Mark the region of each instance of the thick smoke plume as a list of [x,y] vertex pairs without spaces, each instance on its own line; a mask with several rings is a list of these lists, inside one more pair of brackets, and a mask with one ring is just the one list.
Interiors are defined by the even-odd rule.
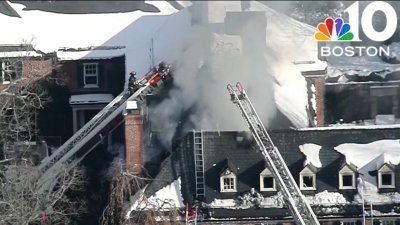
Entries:
[[[176,86],[165,100],[149,109],[151,123],[157,126],[156,131],[163,133],[160,137],[164,145],[169,147],[179,125],[186,124],[192,124],[182,128],[184,129],[209,130],[248,130],[248,126],[242,117],[239,110],[230,100],[226,87],[228,83],[233,84],[241,82],[264,124],[267,128],[269,123],[274,117],[277,111],[274,99],[274,86],[279,85],[279,81],[274,79],[273,74],[285,71],[293,66],[291,62],[283,62],[281,56],[266,47],[266,37],[250,35],[238,36],[211,33],[206,24],[193,27],[189,39],[188,47],[179,59],[175,66],[174,79],[174,85]],[[249,21],[245,28],[247,34],[256,34],[258,27],[253,25],[258,21]],[[184,122],[182,115],[189,110],[191,110]]]

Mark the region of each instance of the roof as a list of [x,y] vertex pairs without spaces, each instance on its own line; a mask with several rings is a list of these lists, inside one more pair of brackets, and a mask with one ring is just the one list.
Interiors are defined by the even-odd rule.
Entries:
[[14,58],[31,57],[40,57],[44,55],[38,53],[35,51],[10,51],[8,52],[0,52],[0,58]]
[[59,60],[63,61],[68,60],[84,60],[105,59],[109,59],[117,57],[124,56],[126,51],[125,46],[121,48],[102,49],[100,50],[96,49],[88,50],[74,50],[76,49],[63,50],[59,49],[57,52],[57,56]]
[[4,14],[12,17],[20,17],[20,15],[9,5],[7,1],[0,1],[0,14]]
[[[63,59],[75,59],[79,57],[89,57],[102,58],[125,54],[127,63],[126,68],[127,74],[134,69],[139,74],[146,74],[152,62],[149,56],[149,49],[153,47],[159,49],[153,53],[154,64],[162,60],[171,61],[175,60],[181,49],[181,45],[190,26],[190,14],[186,9],[178,10],[166,1],[145,1],[131,2],[115,1],[110,2],[100,1],[94,2],[84,1],[80,3],[64,1],[41,2],[13,1],[8,3],[22,18],[13,17],[0,13],[0,21],[2,21],[2,29],[9,31],[1,34],[0,44],[20,44],[24,41],[34,45],[36,49],[46,53],[55,52],[61,47],[65,47],[78,49],[93,46],[126,46],[125,51],[98,52],[94,53],[80,52],[61,53]],[[45,26],[49,21],[57,21],[57,26]],[[66,13],[66,9],[73,10]]]
[[226,158],[223,163],[222,169],[219,173],[220,177],[222,175],[224,175],[225,171],[226,173],[228,169],[230,174],[231,171],[233,174],[237,174],[238,167],[234,165],[230,159],[228,158]]
[[[355,196],[352,192],[342,192],[338,191],[339,183],[339,171],[343,166],[346,157],[333,149],[343,143],[368,143],[379,140],[400,137],[400,128],[397,129],[341,130],[278,130],[270,131],[270,136],[280,152],[292,174],[298,174],[303,168],[303,162],[305,158],[298,146],[307,143],[314,143],[321,146],[319,155],[321,166],[317,172],[317,189],[314,202],[325,202],[335,205],[335,201],[344,202],[342,201],[352,202]],[[259,175],[266,167],[263,157],[253,146],[252,139],[246,138],[246,133],[233,131],[227,132],[203,131],[203,139],[204,163],[206,187],[206,203],[210,203],[216,199],[230,199],[247,192],[252,188],[259,188]],[[194,199],[193,194],[195,189],[193,171],[194,166],[193,159],[193,133],[189,132],[181,141],[179,147],[163,163],[158,174],[147,190],[149,195],[164,187],[182,175],[182,187],[187,187],[182,193],[185,202]],[[268,208],[269,214],[262,209],[249,208],[240,210],[218,209],[211,209],[214,213],[212,218],[240,218],[240,215],[261,215],[273,218],[274,211],[280,215],[285,215],[286,209],[274,208]],[[219,178],[221,170],[227,166],[227,158],[237,169],[237,193],[219,193]],[[360,212],[357,204],[342,207],[350,207],[344,212],[350,216]],[[385,195],[383,205],[389,202],[398,203],[397,196]],[[319,215],[327,215],[325,211],[321,211]],[[298,176],[294,176],[297,183]]]
[[[347,56],[331,56],[327,57],[328,66],[327,71],[328,81],[334,83],[345,83],[349,81],[354,81],[355,77],[360,77],[361,80],[366,81],[372,81],[377,80],[381,81],[392,80],[399,80],[398,75],[400,71],[398,64],[400,61],[398,61],[400,48],[400,42],[394,42],[387,46],[390,50],[390,56],[389,58],[377,56],[369,56],[365,54],[365,52],[363,56],[355,56],[351,57]],[[347,46],[336,46],[338,43],[325,43],[332,47],[334,46],[337,48],[344,48]]]
[[[203,29],[214,31],[211,35],[205,33],[202,29],[194,30],[191,41],[178,65],[182,68],[176,71],[176,88],[165,102],[165,104],[176,110],[166,111],[163,103],[158,109],[153,108],[153,112],[157,111],[161,122],[173,118],[178,118],[173,122],[178,123],[181,119],[176,112],[185,112],[194,104],[207,113],[193,113],[191,117],[201,129],[216,130],[229,130],[244,129],[246,125],[238,111],[231,113],[235,106],[230,102],[229,97],[225,96],[223,88],[228,83],[240,81],[250,97],[261,119],[266,122],[275,123],[276,110],[290,120],[290,126],[299,127],[308,127],[309,120],[306,108],[308,102],[306,81],[301,72],[305,70],[302,66],[317,66],[308,70],[325,70],[326,64],[318,59],[317,43],[313,37],[315,28],[295,20],[256,1],[250,1],[250,8],[246,15],[253,12],[257,14],[265,14],[265,37],[257,38],[259,45],[243,43],[238,35],[230,35],[224,34],[224,25],[226,12],[241,11],[240,1],[203,1],[195,4],[208,4],[208,15],[204,15],[210,24],[210,29]],[[251,46],[256,50],[242,58],[236,54],[244,45]],[[215,54],[212,58],[204,49],[210,47]],[[243,76],[243,73],[251,73],[251,76]],[[220,54],[225,51],[234,54]],[[196,75],[204,72],[205,76]],[[197,60],[192,60],[194,56]],[[202,82],[192,82],[197,80]],[[264,95],[256,94],[260,92]],[[227,112],[230,116],[226,116]]]
[[82,94],[78,95],[71,95],[69,102],[71,105],[84,104],[102,104],[111,102],[113,99],[113,95],[111,94]]

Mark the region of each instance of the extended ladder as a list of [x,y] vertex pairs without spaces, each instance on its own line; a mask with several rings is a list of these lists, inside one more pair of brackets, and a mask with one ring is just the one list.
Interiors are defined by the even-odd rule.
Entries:
[[285,162],[281,156],[278,150],[274,145],[263,124],[244,90],[238,81],[235,88],[230,84],[227,86],[232,102],[238,106],[242,113],[250,128],[250,130],[258,146],[266,161],[268,167],[276,180],[285,199],[286,204],[290,210],[295,222],[299,225],[319,225],[319,223],[309,204],[299,189],[292,176]]
[[194,151],[195,161],[195,169],[196,189],[196,197],[199,198],[204,198],[205,196],[205,183],[204,170],[204,166],[203,141],[202,132],[195,132],[197,131],[193,132]]
[[115,98],[69,139],[51,155],[42,160],[42,161],[38,168],[39,176],[38,184],[44,188],[51,188],[55,181],[56,176],[61,172],[66,170],[70,170],[76,166],[93,148],[93,147],[82,152],[82,148],[85,144],[94,139],[95,135],[100,133],[104,127],[113,121],[116,117],[120,115],[124,108],[124,103],[129,100],[136,100],[140,104],[145,100],[145,96],[154,92],[161,78],[165,79],[169,72],[170,71],[158,71],[154,69],[148,73],[138,82],[139,88],[133,93],[126,91],[123,92]]

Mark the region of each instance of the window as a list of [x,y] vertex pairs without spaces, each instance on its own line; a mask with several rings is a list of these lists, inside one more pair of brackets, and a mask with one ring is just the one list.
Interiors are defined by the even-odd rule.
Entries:
[[341,221],[341,225],[355,225],[358,223],[355,221]]
[[260,191],[274,191],[276,190],[274,177],[273,176],[271,172],[270,172],[268,168],[265,168],[260,174]]
[[98,87],[98,64],[96,63],[84,63],[83,69],[84,79],[84,87],[87,88],[91,88]]
[[220,178],[220,184],[221,192],[236,192],[236,176],[228,167],[223,173]]
[[356,188],[355,181],[355,172],[351,169],[350,169],[348,165],[345,165],[339,172],[339,189],[354,189]]
[[395,188],[395,175],[393,170],[389,165],[385,164],[378,170],[378,182],[379,188]]
[[22,74],[22,61],[18,60],[19,61],[4,61],[0,64],[1,68],[1,79],[5,85],[6,84],[9,83],[15,80],[20,78]]
[[381,223],[379,224],[384,225],[395,225],[396,223],[396,221],[394,220],[381,220]]
[[314,176],[312,175],[304,175],[302,176],[303,182],[303,187],[306,188],[313,188],[314,186]]
[[316,190],[316,177],[314,172],[312,171],[307,167],[306,167],[301,171],[300,176],[300,189],[303,190]]

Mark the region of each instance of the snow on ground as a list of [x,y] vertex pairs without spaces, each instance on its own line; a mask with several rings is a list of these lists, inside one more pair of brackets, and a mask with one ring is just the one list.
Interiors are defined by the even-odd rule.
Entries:
[[307,144],[300,145],[299,148],[302,153],[306,156],[306,160],[304,162],[304,166],[311,164],[316,167],[319,168],[322,166],[319,156],[319,152],[322,146],[310,143],[305,143]]
[[[119,13],[83,14],[65,14],[48,12],[37,10],[22,10],[26,7],[21,4],[8,2],[13,9],[21,16],[21,18],[11,17],[0,14],[0,20],[2,25],[2,29],[8,31],[1,34],[0,39],[0,44],[12,44],[31,43],[36,49],[47,53],[54,52],[63,47],[72,48],[83,48],[91,46],[125,46],[126,62],[126,77],[132,70],[136,70],[138,74],[144,74],[149,70],[153,62],[150,57],[150,49],[153,48],[154,56],[153,61],[157,63],[162,60],[171,61],[175,60],[177,55],[182,47],[181,44],[185,38],[187,32],[190,27],[190,15],[187,10],[183,10],[179,11],[174,8],[166,1],[146,1],[146,3],[156,6],[161,12],[155,13],[138,11]],[[85,53],[77,53],[66,57],[71,59],[79,56]]]
[[[398,194],[394,194],[390,196],[384,195],[378,193],[377,182],[376,176],[371,176],[369,172],[374,171],[381,167],[384,163],[388,163],[396,165],[400,163],[400,140],[396,139],[397,140],[381,140],[365,144],[346,143],[335,147],[334,149],[345,156],[347,163],[351,163],[357,166],[357,170],[361,175],[358,181],[358,189],[360,194],[364,194],[364,198],[368,201],[383,203],[389,202],[398,201]],[[361,201],[361,195],[356,196],[356,201]]]
[[161,210],[167,210],[175,208],[180,208],[184,207],[183,200],[181,193],[181,177],[175,180],[171,183],[163,188],[159,190],[154,194],[148,198],[144,197],[144,192],[147,186],[141,190],[136,193],[131,199],[131,203],[133,203],[128,211],[127,216],[133,211],[138,210],[136,211],[148,209]]

